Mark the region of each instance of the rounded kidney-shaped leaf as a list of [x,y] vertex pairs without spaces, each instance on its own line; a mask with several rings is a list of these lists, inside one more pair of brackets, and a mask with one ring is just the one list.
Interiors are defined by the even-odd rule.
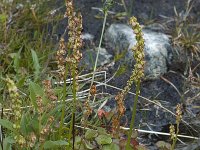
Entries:
[[99,145],[111,144],[112,142],[112,137],[111,139],[110,135],[99,135],[99,136],[95,138],[95,139]]

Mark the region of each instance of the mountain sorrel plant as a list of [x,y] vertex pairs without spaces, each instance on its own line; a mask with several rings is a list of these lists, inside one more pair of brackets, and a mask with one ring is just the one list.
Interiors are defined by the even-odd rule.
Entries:
[[177,137],[179,133],[179,127],[182,117],[182,108],[181,104],[177,104],[176,109],[176,131],[175,133],[175,129],[174,125],[171,125],[170,128],[170,132],[172,143],[172,148],[170,149],[174,150],[175,148],[176,143],[177,141]]
[[20,134],[20,124],[22,116],[21,108],[22,104],[22,100],[21,102],[18,91],[16,86],[13,80],[12,80],[8,77],[7,76],[6,80],[9,93],[10,99],[12,100],[11,103],[11,107],[13,111],[13,122],[14,120],[13,128],[15,129],[16,133],[14,136],[14,140],[15,139],[17,144],[21,147],[24,147],[26,142],[25,143],[25,138],[21,135]]
[[124,99],[126,95],[129,91],[133,82],[136,84],[136,94],[133,109],[131,122],[130,126],[130,130],[128,135],[127,146],[126,144],[126,149],[129,149],[130,147],[130,143],[132,131],[134,124],[136,113],[136,109],[139,93],[140,95],[140,85],[141,79],[144,75],[144,63],[145,65],[144,56],[144,41],[142,31],[140,26],[135,17],[131,17],[129,23],[131,25],[134,32],[136,36],[136,41],[137,41],[136,45],[132,48],[133,56],[135,60],[136,64],[134,65],[134,69],[130,78],[127,82],[127,84],[123,90],[116,95],[115,99],[117,103],[117,114],[114,118],[113,116],[113,123],[114,131],[117,131],[119,128],[120,123],[119,123],[121,118],[124,114],[125,112]]
[[135,17],[131,17],[133,18],[130,18],[130,22],[129,22],[133,29],[136,36],[136,41],[137,41],[136,45],[132,48],[133,54],[134,52],[134,58],[136,62],[135,66],[134,64],[134,69],[130,78],[128,82],[127,81],[127,85],[124,90],[128,92],[132,83],[135,82],[136,86],[136,94],[135,98],[134,103],[132,114],[132,116],[129,133],[128,136],[127,144],[126,145],[126,149],[128,149],[130,148],[130,144],[132,132],[134,125],[136,113],[136,109],[138,100],[138,97],[140,93],[140,87],[141,79],[144,75],[144,67],[145,63],[144,58],[144,41],[141,27],[140,26]]
[[[68,41],[66,45],[63,36],[60,41],[60,47],[58,51],[57,55],[59,74],[61,79],[64,79],[63,94],[63,104],[65,104],[66,92],[66,79],[68,68],[70,71],[71,75],[73,79],[72,84],[73,101],[72,114],[70,128],[70,129],[68,138],[69,142],[72,136],[72,132],[74,133],[75,114],[76,108],[76,94],[78,90],[78,81],[77,83],[78,75],[78,64],[80,60],[82,57],[82,52],[81,54],[80,49],[82,46],[81,32],[82,30],[82,17],[80,13],[76,14],[73,7],[73,0],[66,0],[66,11],[65,16],[68,17]],[[65,105],[63,105],[61,119],[59,131],[59,137],[62,138],[62,134],[64,121],[65,111]],[[74,144],[75,136],[73,133],[73,147],[74,149]]]

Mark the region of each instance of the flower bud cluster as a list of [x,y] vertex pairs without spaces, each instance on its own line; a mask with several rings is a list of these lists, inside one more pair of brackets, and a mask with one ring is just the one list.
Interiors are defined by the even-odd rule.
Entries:
[[39,114],[41,115],[44,111],[44,106],[42,101],[42,97],[40,96],[36,96],[36,100],[38,113]]
[[74,60],[75,58],[75,61],[79,61],[82,57],[82,55],[79,50],[82,46],[82,37],[81,39],[82,31],[82,16],[79,12],[77,16],[69,17],[68,18],[68,31],[69,29],[68,36],[69,36],[67,48],[71,50],[73,50],[73,54],[72,55]]
[[63,79],[65,75],[65,64],[66,60],[65,62],[66,48],[64,38],[61,38],[59,44],[59,50],[57,52],[57,56],[56,56],[58,68],[58,72],[60,77],[62,78],[60,79]]
[[55,102],[57,99],[57,97],[54,92],[52,88],[51,81],[49,80],[45,80],[42,82],[44,87],[44,91],[46,96],[49,101],[48,105],[47,103],[46,111],[47,109],[50,110],[55,106]]
[[[8,77],[7,76],[6,80],[9,93],[10,99],[12,100],[11,103],[11,107],[13,111],[14,116],[13,117],[14,122],[13,124],[13,128],[19,132],[20,128],[20,123],[22,115],[21,112],[22,114],[21,110],[22,102],[19,98],[19,95],[18,90],[13,80],[12,80]],[[24,137],[18,134],[14,137],[14,138],[18,144],[22,147],[25,145],[25,141],[26,142]]]
[[116,95],[115,99],[117,102],[117,109],[119,118],[124,115],[125,111],[124,100],[125,96],[129,91],[134,81],[135,83],[139,82],[144,75],[144,63],[145,65],[144,56],[144,41],[141,27],[140,26],[135,17],[131,17],[129,23],[131,25],[134,32],[136,36],[136,40],[137,42],[135,46],[131,49],[133,52],[133,56],[135,60],[136,64],[134,65],[134,69],[132,72],[132,76],[131,74],[129,81],[128,79],[127,84],[125,87],[122,92],[120,92]]
[[40,143],[44,143],[46,138],[46,136],[47,136],[52,132],[50,127],[54,120],[54,117],[52,116],[50,116],[45,127],[40,131],[40,140],[39,138]]
[[34,132],[31,132],[29,136],[29,138],[28,145],[32,148],[33,148],[36,142],[37,138]]
[[84,113],[85,117],[89,117],[92,113],[92,109],[89,103],[90,102],[86,100],[84,103]]
[[114,136],[118,134],[117,133],[119,132],[120,123],[119,116],[115,115],[112,117],[112,132]]
[[90,89],[90,93],[93,97],[97,92],[96,85],[92,85]]
[[125,95],[121,92],[120,92],[116,95],[115,99],[117,103],[117,106],[118,114],[120,117],[124,115],[126,109],[124,105],[124,97]]
[[81,36],[82,32],[82,17],[80,13],[76,14],[76,12],[74,12],[73,4],[73,0],[66,0],[66,11],[65,15],[68,19],[68,41],[66,45],[65,44],[64,38],[61,38],[60,43],[59,49],[57,53],[58,68],[60,72],[60,76],[63,78],[65,74],[65,64],[67,63],[71,64],[69,66],[75,69],[75,73],[76,77],[78,75],[78,71],[77,67],[79,62],[82,57],[82,52],[81,54],[80,50],[82,46],[82,40]]
[[[144,41],[141,27],[140,26],[135,17],[131,17],[129,23],[131,25],[134,32],[136,36],[136,40],[137,42],[135,46],[131,49],[133,53],[133,57],[134,57],[136,64],[135,62],[134,69],[130,78],[128,82],[127,83],[127,87],[130,87],[131,86],[133,81],[137,83],[137,82],[141,80],[141,79],[144,75],[144,67],[145,63],[144,58],[145,54],[144,56]],[[129,88],[127,88],[128,91]]]
[[77,65],[82,57],[82,52],[81,54],[80,50],[82,46],[82,42],[83,42],[81,37],[82,33],[82,28],[83,30],[82,23],[82,17],[80,13],[76,14],[74,11],[73,6],[73,0],[66,0],[66,12],[65,16],[69,17],[68,18],[68,37],[69,37],[67,45],[67,50],[68,48],[71,52],[72,50],[71,54],[68,54],[66,61],[71,64],[72,64],[76,71],[75,70],[75,75],[79,74],[78,73],[77,69]]
[[[19,98],[19,94],[16,86],[14,82],[14,81],[7,77],[6,80],[9,93],[9,94],[11,101],[11,107],[13,111],[14,115],[15,113],[14,120],[16,122],[20,121],[22,116],[21,113],[21,108],[22,102]],[[19,128],[17,124],[16,128]]]
[[170,134],[171,140],[174,140],[176,137],[175,129],[174,125],[170,125]]
[[182,108],[181,104],[177,104],[176,109],[176,124],[179,124],[182,118]]
[[21,135],[16,135],[14,138],[16,141],[20,146],[21,147],[25,147],[26,142],[25,138]]

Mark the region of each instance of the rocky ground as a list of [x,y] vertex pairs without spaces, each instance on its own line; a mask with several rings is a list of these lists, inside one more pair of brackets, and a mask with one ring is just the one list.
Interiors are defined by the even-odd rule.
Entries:
[[[97,70],[106,72],[107,86],[98,86],[96,100],[102,100],[102,98],[108,100],[104,107],[105,111],[114,110],[116,106],[114,96],[125,86],[130,76],[135,63],[131,49],[136,44],[135,35],[131,28],[127,23],[130,16],[135,16],[141,25],[145,41],[145,46],[144,50],[145,56],[145,69],[144,67],[145,76],[142,80],[141,87],[141,91],[137,108],[136,122],[135,126],[137,128],[149,131],[155,131],[169,133],[169,128],[170,124],[176,124],[175,120],[176,104],[182,103],[183,119],[180,125],[180,134],[196,137],[200,136],[200,35],[200,0],[124,0],[126,6],[122,5],[123,0],[113,0],[113,4],[109,8],[103,39],[99,55]],[[110,0],[74,0],[74,4],[76,11],[80,11],[83,17],[83,33],[84,47],[82,48],[83,58],[79,64],[79,68],[82,75],[93,70],[101,34],[104,16],[103,12],[104,2]],[[33,30],[32,25],[38,26],[41,22],[41,28],[46,25],[48,35],[43,39],[51,39],[54,45],[48,49],[58,49],[59,41],[67,26],[67,18],[61,19],[66,10],[64,0],[59,0],[55,1],[48,1],[44,3],[48,10],[54,9],[57,11],[51,11],[47,14],[44,10],[36,11],[36,14],[43,14],[48,17],[41,21],[34,24],[28,23],[32,18],[27,13],[27,18],[21,18],[23,26],[21,26],[21,21],[17,26],[24,28],[31,29],[31,36],[36,36],[37,32]],[[164,136],[147,133],[139,133],[138,141],[150,149],[157,149],[155,145],[156,141],[163,141],[170,142],[169,136]],[[121,123],[124,127],[128,127],[130,123],[134,99],[135,85],[132,85],[131,91],[126,97],[125,101],[126,111]],[[184,150],[200,149],[200,144],[199,139],[195,141],[184,138],[179,141],[177,149],[186,149]],[[24,6],[20,4],[17,5],[9,19],[8,27],[15,24],[15,19],[19,18]],[[31,5],[33,16],[37,5]],[[102,83],[106,81],[99,77],[95,81]],[[1,44],[0,49],[7,51],[7,47]],[[0,23],[6,16],[0,14]],[[26,29],[16,31],[25,33]],[[10,59],[6,60],[6,65],[10,63]],[[53,17],[58,17],[54,21]],[[47,21],[49,18],[52,22]],[[15,37],[13,41],[18,38]],[[4,58],[3,52],[1,52]]]
[[[169,56],[169,51],[167,47],[165,54],[168,54],[161,59],[161,55],[154,55],[166,63],[163,64],[154,59],[149,59],[155,61],[159,64],[153,64],[156,66],[160,64],[160,72],[153,78],[147,78],[142,82],[141,91],[141,96],[142,96],[159,104],[173,112],[175,112],[175,107],[177,103],[183,103],[184,107],[184,118],[188,123],[192,125],[192,129],[188,127],[188,129],[183,125],[181,130],[181,134],[189,134],[195,136],[199,136],[200,129],[199,124],[200,117],[199,114],[200,113],[199,109],[200,99],[199,94],[200,90],[200,86],[199,82],[190,82],[188,78],[189,74],[187,71],[187,61],[176,61],[180,57],[174,55],[175,51],[175,48],[172,43],[172,38],[169,29],[173,27],[173,22],[166,27],[166,23],[170,18],[174,18],[175,15],[174,8],[183,14],[187,4],[187,0],[171,1],[173,0],[135,0],[131,11],[132,15],[136,16],[142,25],[154,34],[164,34],[167,38],[163,45],[157,45],[158,49],[163,50],[167,45],[173,53]],[[83,17],[83,29],[85,45],[83,52],[87,59],[83,61],[87,66],[92,63],[88,61],[87,52],[98,46],[100,36],[102,28],[103,19],[103,15],[101,11],[102,5],[103,7],[102,1],[96,0],[77,0],[75,3],[76,9],[82,13]],[[175,117],[165,110],[152,103],[149,102],[142,98],[140,100],[138,107],[137,122],[137,126],[139,126],[143,129],[168,132],[169,125],[175,123]],[[106,67],[108,78],[112,77],[121,64],[125,65],[126,70],[120,75],[114,77],[108,84],[121,88],[124,87],[131,73],[131,65],[126,65],[127,62],[118,61],[113,65]],[[120,1],[116,1],[110,11],[112,12],[108,16],[106,27],[106,33],[112,24],[127,23],[127,17],[121,16],[117,16],[117,14],[124,12],[124,8]],[[100,65],[106,65],[113,62],[116,55],[116,49],[109,45],[111,41],[104,39],[102,47],[106,49],[107,52],[102,52],[102,56],[100,56],[101,62],[106,61],[106,62]],[[190,16],[199,22],[200,8],[200,1],[196,0],[193,8],[190,14]],[[128,95],[125,102],[127,110],[126,115],[130,121],[134,95]],[[64,31],[59,27],[67,25],[63,19],[59,26],[58,34],[61,35]],[[105,91],[113,95],[118,91],[112,88],[107,88]],[[112,98],[107,105],[111,107],[114,107]],[[200,62],[196,61],[190,66],[193,68]],[[200,68],[196,68],[196,73],[200,74]],[[122,44],[120,39],[119,43],[113,43],[110,45]],[[155,69],[151,69],[149,74],[154,73]],[[126,46],[127,50],[131,43],[130,41]],[[95,50],[91,57],[95,58]],[[58,2],[58,6],[62,5],[62,2]],[[135,91],[134,85],[131,91]],[[156,139],[162,139],[162,136]],[[154,50],[155,48],[149,47]],[[128,0],[126,2],[130,4]],[[130,5],[126,6],[130,8]],[[147,52],[149,52],[147,46]],[[168,59],[171,59],[169,63]],[[196,122],[194,126],[192,124]],[[151,39],[151,34],[149,38]],[[93,68],[90,67],[86,69]]]

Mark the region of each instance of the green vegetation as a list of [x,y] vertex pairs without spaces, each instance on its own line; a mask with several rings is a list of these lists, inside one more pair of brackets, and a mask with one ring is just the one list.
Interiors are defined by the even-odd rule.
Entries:
[[[82,80],[86,82],[81,82],[81,74],[78,65],[82,57],[81,49],[82,45],[81,33],[82,29],[82,16],[74,8],[72,0],[67,0],[62,4],[67,6],[65,14],[68,21],[67,30],[61,37],[57,37],[56,34],[60,21],[63,20],[63,13],[56,10],[52,12],[55,1],[37,0],[33,2],[20,0],[17,0],[12,2],[4,1],[0,5],[0,87],[0,108],[1,114],[0,123],[1,127],[0,132],[4,138],[0,142],[0,149],[6,150],[17,149],[22,149],[27,150],[32,149],[36,150],[41,149],[66,149],[85,150],[100,149],[104,150],[137,149],[147,149],[138,143],[137,136],[134,136],[135,130],[134,126],[137,104],[140,93],[140,88],[141,80],[144,75],[144,41],[141,28],[135,17],[130,17],[130,23],[136,35],[137,45],[132,48],[136,62],[131,76],[124,89],[115,96],[117,106],[116,110],[110,110],[106,111],[102,109],[105,101],[114,95],[97,97],[98,93],[94,80],[96,74],[98,54],[96,59],[94,69],[92,73],[85,76],[90,80]],[[196,32],[195,27],[191,30],[183,24],[183,28],[177,25],[176,27],[177,31],[177,38],[174,37],[174,43],[190,51],[198,58],[200,34]],[[124,104],[125,97],[130,90],[133,83],[136,85],[136,93],[133,110],[129,133],[119,126],[121,126],[120,122],[126,111]],[[170,132],[172,140],[172,145],[171,149],[174,149],[179,132],[179,125],[182,119],[181,105],[178,105],[176,119],[177,129]],[[101,46],[108,13],[107,13],[112,6],[114,0],[107,0],[104,4],[103,10],[104,18],[101,36],[99,44],[99,49]],[[117,75],[122,75],[127,67],[124,65],[118,70]],[[127,9],[125,2],[122,0],[125,9],[129,17],[132,9]],[[89,88],[86,94],[81,97],[79,93],[85,90],[85,87]],[[122,54],[116,57],[116,61],[122,57]],[[65,40],[67,35],[69,40]],[[126,136],[125,139],[122,135]]]

